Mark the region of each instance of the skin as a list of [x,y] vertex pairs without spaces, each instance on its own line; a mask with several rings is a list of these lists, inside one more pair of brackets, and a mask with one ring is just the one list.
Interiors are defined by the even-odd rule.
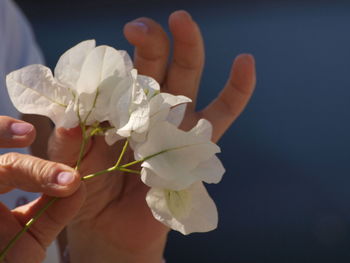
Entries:
[[[159,24],[148,18],[139,18],[125,25],[124,30],[125,37],[135,47],[134,58],[134,64],[140,74],[151,76],[161,84],[162,91],[174,94],[181,94],[191,98],[194,102],[188,106],[181,129],[188,130],[193,127],[199,119],[204,118],[210,121],[213,125],[213,141],[217,142],[243,110],[249,100],[255,86],[255,63],[253,57],[247,54],[241,54],[235,58],[227,83],[218,96],[206,107],[200,111],[195,112],[195,105],[204,63],[204,49],[202,37],[198,26],[186,11],[176,11],[169,16],[169,26],[173,39],[173,57],[169,64],[170,44],[168,36]],[[86,190],[86,200],[78,215],[71,222],[67,228],[67,236],[69,243],[71,262],[145,262],[162,262],[163,253],[169,229],[154,219],[145,201],[145,197],[148,190],[137,175],[117,172],[112,174],[101,176],[85,182]],[[80,128],[65,130],[61,128],[53,131],[49,143],[49,156],[51,160],[74,166],[77,159],[82,138]],[[89,142],[81,165],[80,174],[85,175],[111,167],[115,163],[124,142],[118,143],[112,147],[107,146],[102,137],[95,137]],[[122,163],[132,161],[132,154],[128,151]]]
[[[43,196],[28,204],[10,210],[0,202],[0,249],[4,248],[11,239],[34,214],[53,196],[62,197],[48,211],[43,214],[39,221],[33,225],[29,232],[25,233],[22,237],[9,252],[5,258],[5,262],[41,262],[45,256],[45,250],[69,221],[76,215],[84,201],[85,195],[85,190],[79,179],[80,175],[68,166],[61,164],[43,160],[32,156],[16,153],[7,153],[0,156],[0,194],[8,192],[15,188],[33,192],[42,192]],[[22,124],[26,123],[6,116],[0,116],[0,148],[19,147],[27,147],[33,142],[36,133],[35,129],[31,124],[27,124],[29,128],[26,133],[19,135],[14,133],[11,128],[13,124]],[[73,180],[67,185],[58,185],[57,176],[61,171],[73,173]]]

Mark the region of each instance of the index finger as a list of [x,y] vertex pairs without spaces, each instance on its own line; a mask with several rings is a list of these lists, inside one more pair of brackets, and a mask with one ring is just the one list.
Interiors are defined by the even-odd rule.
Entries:
[[72,168],[62,164],[44,160],[33,156],[16,153],[9,153],[0,155],[0,193],[4,193],[16,188],[26,191],[33,192],[41,192],[51,196],[63,197],[68,196],[75,192],[78,188],[81,182],[79,174]]
[[24,147],[28,146],[32,143],[34,139],[36,134],[35,129],[33,125],[23,121],[17,120],[13,118],[6,116],[0,116],[0,148],[13,148]]

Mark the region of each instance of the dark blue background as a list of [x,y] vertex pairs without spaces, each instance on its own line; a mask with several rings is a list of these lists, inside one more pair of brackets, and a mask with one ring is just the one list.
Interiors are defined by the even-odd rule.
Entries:
[[61,53],[82,40],[95,38],[99,44],[108,44],[120,49],[132,50],[123,37],[122,28],[125,23],[140,16],[150,16],[166,26],[168,14],[177,9],[189,10],[202,29],[207,50],[206,64],[200,93],[199,108],[205,106],[222,88],[227,78],[233,57],[242,52],[254,53],[257,63],[257,89],[246,110],[221,140],[222,153],[221,157],[228,171],[220,185],[209,186],[209,190],[217,204],[220,215],[219,228],[211,233],[184,236],[171,232],[165,256],[168,263],[215,262],[286,262],[350,262],[350,176],[349,172],[350,156],[350,105],[350,1],[151,1],[64,1],[18,1],[32,23],[36,34],[49,66],[53,67]]

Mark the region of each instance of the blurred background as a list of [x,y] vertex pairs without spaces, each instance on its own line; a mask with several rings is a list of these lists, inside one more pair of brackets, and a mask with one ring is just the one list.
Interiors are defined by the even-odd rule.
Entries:
[[226,82],[233,58],[239,53],[248,52],[255,56],[257,64],[257,86],[255,94],[245,111],[219,143],[222,148],[221,158],[227,171],[221,184],[207,186],[218,207],[220,218],[218,229],[210,233],[185,236],[174,232],[170,234],[165,256],[167,263],[215,262],[219,263],[272,262],[298,263],[309,262],[350,262],[350,124],[350,1],[264,1],[189,1],[130,0],[68,1],[16,0],[33,26],[38,41],[50,67],[54,67],[60,54],[80,41],[93,38],[100,44],[105,44],[132,52],[132,48],[123,37],[122,28],[125,23],[141,16],[152,17],[167,28],[167,18],[172,11],[184,9],[190,12],[201,27],[206,47],[206,63],[201,86],[198,108],[202,108],[213,99]]

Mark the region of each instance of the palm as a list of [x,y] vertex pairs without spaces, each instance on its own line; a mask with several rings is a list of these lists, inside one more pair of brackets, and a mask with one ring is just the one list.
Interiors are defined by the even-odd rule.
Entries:
[[[194,112],[197,94],[204,62],[204,48],[199,28],[186,12],[178,11],[170,16],[169,25],[174,38],[174,51],[172,63],[168,67],[169,47],[169,40],[161,26],[148,18],[141,18],[125,26],[125,35],[129,42],[135,46],[134,63],[140,74],[151,76],[161,83],[161,90],[176,95],[180,94],[190,97],[193,103],[188,106],[185,118],[181,127],[186,130],[194,126],[200,118],[208,119],[213,125],[213,140],[217,141],[243,109],[249,99],[255,84],[254,59],[249,55],[241,55],[236,59],[229,79],[225,87],[220,94],[210,105],[200,112]],[[148,190],[146,186],[142,183],[138,175],[116,172],[112,175],[103,175],[86,182],[87,190],[87,200],[75,222],[85,225],[94,231],[98,237],[121,250],[134,251],[142,251],[155,244],[164,246],[168,229],[163,225],[154,219],[145,201],[145,196]],[[123,143],[118,143],[112,147],[107,146],[102,137],[94,138],[88,149],[81,166],[81,174],[85,175],[111,167],[115,163]],[[73,165],[79,148],[79,131],[69,131],[57,130],[51,144],[51,156],[54,160],[63,162]],[[124,158],[123,163],[132,162],[132,155],[130,151]],[[73,223],[71,228],[77,226]],[[72,154],[66,155],[67,151]],[[65,155],[60,155],[63,151]]]

